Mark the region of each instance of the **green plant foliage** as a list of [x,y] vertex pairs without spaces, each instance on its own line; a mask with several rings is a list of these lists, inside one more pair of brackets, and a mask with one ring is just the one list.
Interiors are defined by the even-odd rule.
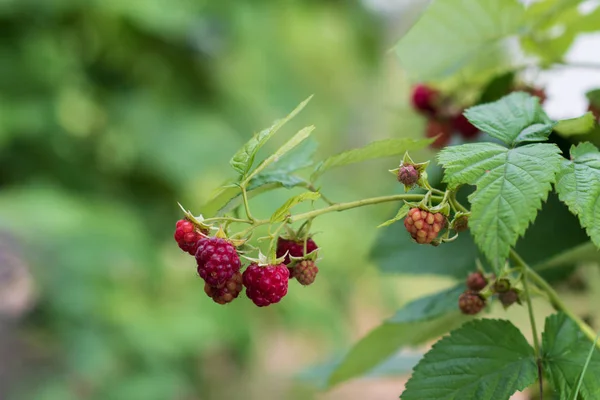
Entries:
[[317,200],[320,196],[320,194],[316,192],[306,192],[290,198],[279,208],[273,213],[270,219],[272,223],[277,222],[283,222],[286,218],[291,208],[300,203],[306,201],[312,201]]
[[533,350],[518,329],[508,321],[483,319],[467,323],[436,343],[415,368],[413,374],[400,398],[404,400],[418,399],[445,400],[457,399],[506,400],[515,392],[524,389],[535,381],[537,373]]
[[[491,55],[503,51],[506,39],[517,33],[522,24],[525,13],[525,7],[516,0],[485,0],[474,2],[466,0],[439,0],[433,2],[418,22],[396,45],[396,51],[404,68],[416,80],[431,80],[445,77],[462,72],[475,64],[481,64],[483,60],[485,66],[491,67],[499,60]],[[505,64],[494,67],[498,69],[507,65]]]
[[[591,341],[585,339],[576,324],[563,313],[558,313],[547,318],[542,338],[544,372],[562,398],[568,398],[576,388],[583,369],[590,351]],[[581,399],[597,399],[600,395],[600,384],[597,377],[600,373],[600,354],[596,351],[592,355],[587,367],[587,371],[583,377],[579,392]]]
[[573,213],[578,216],[581,223],[586,229],[593,242],[600,248],[600,204],[598,200],[600,197],[600,153],[596,147],[589,143],[582,143],[577,146],[573,146],[571,150],[571,160],[563,162],[561,171],[557,179],[556,188],[561,200],[565,202]]
[[585,134],[589,132],[597,125],[596,120],[592,112],[586,112],[583,116],[575,118],[567,119],[558,121],[558,122],[554,128],[554,130],[564,137],[567,137],[575,135],[580,135]]

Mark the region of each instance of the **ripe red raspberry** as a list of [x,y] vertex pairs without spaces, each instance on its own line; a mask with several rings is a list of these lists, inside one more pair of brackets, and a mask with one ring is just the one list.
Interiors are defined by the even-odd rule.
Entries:
[[431,213],[417,208],[413,208],[409,210],[404,222],[405,227],[415,241],[420,244],[429,244],[437,237],[439,233],[446,225],[446,217],[440,213]]
[[452,133],[452,129],[451,125],[447,122],[434,119],[431,119],[427,121],[425,136],[429,138],[438,136],[436,140],[429,146],[436,149],[444,148],[450,141]]
[[216,287],[222,287],[229,280],[240,270],[241,263],[235,247],[225,239],[213,237],[201,239],[198,244],[198,248],[195,257],[196,257],[198,274],[211,286]]
[[473,315],[478,313],[485,307],[486,303],[485,299],[476,292],[471,290],[467,290],[459,296],[459,302],[458,300],[459,307],[462,313],[470,315]]
[[429,113],[433,114],[436,110],[435,104],[439,93],[434,89],[428,86],[423,84],[419,84],[413,88],[412,97],[412,105],[417,111]]
[[509,307],[510,306],[516,302],[519,302],[519,296],[518,292],[514,289],[510,289],[509,291],[502,293],[501,292],[498,296],[500,301],[505,308]]
[[225,283],[223,287],[220,288],[212,286],[205,282],[204,290],[207,295],[213,299],[213,301],[221,305],[229,303],[238,297],[243,288],[242,281],[242,274],[238,271]]
[[410,165],[403,165],[399,167],[398,174],[398,181],[403,184],[407,186],[411,186],[417,183],[420,177],[420,173],[414,166],[409,164]]
[[463,138],[467,139],[471,139],[475,137],[479,133],[479,129],[472,124],[462,113],[457,115],[452,118],[452,125],[454,129],[460,133]]
[[[288,252],[283,263],[287,266],[291,261],[289,256],[298,257],[304,257],[304,241],[302,240],[297,241],[289,239],[285,239],[281,237],[279,237],[277,242],[276,257],[281,258]],[[310,237],[306,242],[307,248],[307,254],[311,253],[319,247],[315,243]]]
[[203,232],[199,231],[191,221],[183,219],[176,222],[176,231],[175,229],[174,237],[179,246],[183,251],[187,252],[192,255],[195,255],[198,245],[198,241],[203,237],[202,233],[206,234],[208,232]]
[[292,271],[293,275],[297,280],[301,284],[305,286],[309,285],[313,283],[319,270],[314,261],[308,260],[304,260],[299,263],[293,267]]
[[466,284],[468,288],[474,291],[480,291],[486,287],[487,285],[487,281],[483,274],[479,272],[473,272],[467,277]]
[[242,276],[247,295],[257,306],[262,307],[279,302],[287,293],[288,289],[289,271],[285,264],[273,265],[269,265],[262,267],[256,264],[251,264],[244,272]]

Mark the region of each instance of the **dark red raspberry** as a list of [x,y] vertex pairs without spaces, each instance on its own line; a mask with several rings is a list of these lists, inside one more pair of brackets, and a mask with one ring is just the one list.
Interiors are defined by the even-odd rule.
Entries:
[[437,237],[439,233],[446,225],[446,217],[440,213],[432,213],[416,208],[411,208],[404,220],[405,227],[415,241],[420,244],[429,244]]
[[452,127],[458,132],[459,132],[462,137],[466,139],[471,139],[477,136],[479,129],[472,124],[461,112],[461,113],[452,118]]
[[235,247],[229,242],[224,239],[214,237],[212,238],[204,238],[199,241],[196,256],[198,274],[211,286],[216,287],[222,287],[229,280],[240,270],[241,263]]
[[262,307],[279,302],[287,293],[288,289],[289,271],[285,264],[273,265],[269,265],[262,267],[256,264],[252,264],[243,272],[243,283],[246,288],[246,293],[256,306]]
[[315,265],[314,261],[308,260],[304,260],[294,266],[292,270],[293,276],[301,284],[305,286],[312,284],[315,280],[316,276],[319,271],[318,267]]
[[398,181],[403,184],[407,186],[412,186],[417,183],[420,177],[420,172],[412,165],[403,165],[399,167],[398,174]]
[[494,292],[499,293],[503,293],[507,292],[511,289],[511,285],[509,280],[505,279],[499,279],[494,282],[493,288]]
[[459,302],[458,300],[459,307],[462,313],[470,315],[473,315],[478,313],[485,307],[486,303],[485,299],[476,292],[471,290],[467,290],[459,296]]
[[213,299],[213,301],[221,305],[229,303],[238,297],[243,288],[242,279],[242,274],[238,271],[226,282],[224,286],[220,288],[212,286],[205,282],[204,290],[207,295]]
[[[304,257],[304,241],[302,240],[297,241],[289,239],[285,239],[279,236],[277,244],[276,257],[281,258],[288,252],[283,263],[287,266],[291,261],[289,256],[298,257]],[[306,242],[307,248],[307,254],[311,253],[319,247],[315,243],[310,237]]]
[[511,289],[506,292],[502,293],[501,292],[498,296],[500,301],[505,308],[506,308],[510,306],[516,302],[519,302],[519,296],[518,292],[514,289]]
[[486,287],[487,285],[487,281],[483,274],[479,272],[473,272],[467,277],[466,284],[468,288],[474,291],[480,291]]
[[450,141],[452,133],[452,127],[449,122],[431,119],[427,121],[425,136],[431,138],[438,136],[436,140],[429,146],[436,149],[444,148]]
[[195,255],[198,245],[198,241],[208,232],[201,232],[191,221],[184,219],[177,221],[174,236],[175,239],[182,250],[192,255]]
[[439,93],[434,89],[428,86],[423,84],[419,84],[413,88],[412,97],[412,105],[417,111],[429,113],[433,114],[436,110],[436,103]]

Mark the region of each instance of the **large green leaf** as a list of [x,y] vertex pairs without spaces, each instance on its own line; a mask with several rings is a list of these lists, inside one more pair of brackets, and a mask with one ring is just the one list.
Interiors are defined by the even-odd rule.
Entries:
[[444,165],[446,173],[444,179],[452,187],[464,184],[474,185],[478,188],[469,197],[472,215],[469,222],[470,228],[477,244],[484,254],[493,262],[508,255],[509,250],[524,233],[529,224],[534,220],[538,210],[546,198],[560,166],[561,160],[558,147],[553,144],[532,144],[510,149],[491,143],[474,143],[458,146],[446,147],[438,156],[440,163]]
[[344,358],[329,380],[331,386],[361,375],[378,365],[404,346],[414,346],[437,337],[468,319],[457,311],[436,319],[406,323],[396,323],[386,322],[373,330],[367,336],[360,340]]
[[464,114],[471,123],[481,130],[511,146],[524,142],[546,141],[555,123],[549,119],[539,104],[539,99],[524,92],[515,92],[495,102],[475,106],[466,110]]
[[[547,317],[542,339],[543,361],[544,371],[553,386],[560,394],[560,398],[567,398],[576,386],[590,349],[591,341],[585,338],[575,323],[564,314],[560,313]],[[580,398],[585,399],[600,399],[600,382],[598,378],[600,374],[600,354],[595,351],[589,364],[580,389]]]
[[415,368],[413,374],[400,398],[404,400],[447,400],[466,399],[489,400],[508,400],[513,393],[524,389],[535,381],[537,376],[537,369],[533,350],[519,330],[508,321],[484,319],[467,323],[436,343]]
[[596,119],[592,112],[586,112],[583,116],[575,118],[567,119],[558,121],[558,122],[554,128],[554,130],[564,137],[567,137],[577,135],[582,135],[590,132],[596,125]]
[[391,323],[404,323],[429,320],[451,312],[456,310],[457,306],[457,300],[461,293],[465,291],[466,287],[464,283],[460,283],[450,288],[441,291],[415,300],[407,304],[402,308],[392,317],[386,322]]
[[[516,0],[436,0],[426,11],[424,15],[415,25],[397,44],[396,51],[403,66],[412,78],[423,81],[446,77],[484,60],[499,49],[504,48],[506,38],[516,34],[522,25],[525,12],[524,6]],[[494,67],[493,63],[489,63],[489,67]]]
[[274,122],[272,126],[256,134],[234,155],[230,161],[230,165],[243,177],[250,171],[256,155],[260,148],[282,127],[300,112],[310,100],[313,97],[311,96],[301,103],[287,116]]
[[581,223],[586,229],[593,242],[600,248],[600,153],[594,145],[585,142],[571,148],[571,160],[565,160],[557,180],[556,189],[561,200],[565,202],[573,213],[578,216]]
[[379,158],[394,156],[402,154],[408,151],[419,150],[428,146],[434,139],[419,139],[401,138],[399,139],[386,139],[370,143],[364,147],[343,152],[330,157],[319,163],[312,175],[311,180],[314,181],[324,172],[332,168]]
[[317,192],[304,192],[289,199],[280,207],[273,213],[270,219],[271,223],[280,222],[285,221],[288,215],[291,208],[302,202],[307,201],[313,201],[319,198],[320,194]]

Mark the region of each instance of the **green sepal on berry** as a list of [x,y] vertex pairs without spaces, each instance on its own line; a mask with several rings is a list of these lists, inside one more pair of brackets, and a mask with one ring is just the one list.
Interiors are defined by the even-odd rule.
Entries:
[[276,258],[274,257],[269,257],[265,255],[259,250],[258,258],[256,258],[248,257],[243,255],[240,257],[242,257],[259,266],[276,265],[282,264],[285,259],[285,256]]
[[471,213],[469,212],[462,212],[460,211],[455,213],[454,217],[450,224],[450,228],[455,231],[460,233],[466,231],[468,228],[468,223]]
[[204,218],[201,213],[199,216],[195,216],[190,212],[192,211],[187,210],[179,203],[177,203],[183,212],[186,219],[193,223],[200,231],[206,234],[210,233],[211,227],[211,226],[204,223]]
[[429,164],[429,161],[422,163],[415,163],[411,158],[407,152],[406,152],[398,168],[388,171],[396,176],[397,180],[404,185],[406,193],[416,186],[427,188],[429,187],[426,170]]
[[306,254],[303,256],[297,257],[293,256],[288,253],[286,254],[288,254],[292,264],[306,260],[315,262],[319,259],[318,258],[319,247],[311,252]]

